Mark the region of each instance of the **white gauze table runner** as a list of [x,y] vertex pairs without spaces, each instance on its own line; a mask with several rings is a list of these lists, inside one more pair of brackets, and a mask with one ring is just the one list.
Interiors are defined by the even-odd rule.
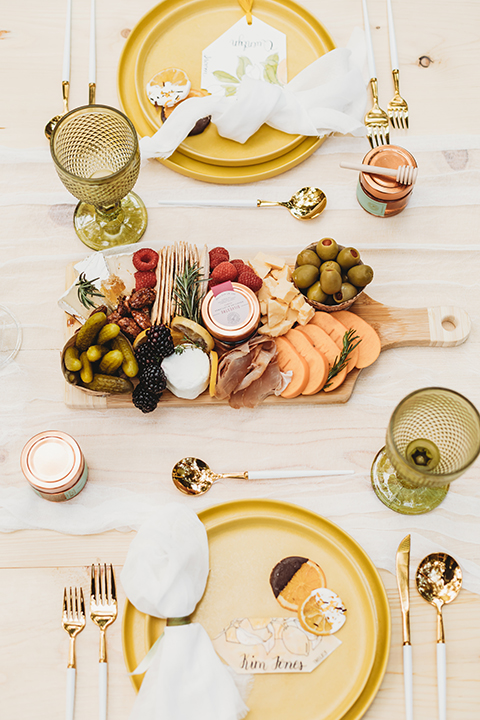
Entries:
[[[456,348],[406,347],[383,352],[375,365],[361,372],[351,398],[345,405],[261,406],[254,410],[235,411],[227,407],[161,407],[148,417],[136,410],[71,410],[64,405],[64,382],[60,367],[60,350],[64,341],[65,319],[56,304],[65,287],[65,267],[90,253],[74,234],[71,217],[76,203],[57,178],[47,148],[0,149],[0,205],[3,213],[0,234],[0,303],[8,306],[23,324],[24,344],[14,363],[0,373],[0,532],[26,528],[46,528],[65,533],[88,534],[113,529],[138,529],[148,515],[173,499],[197,511],[212,505],[242,498],[270,498],[299,504],[339,524],[361,544],[378,567],[394,571],[395,548],[408,531],[412,534],[412,566],[429,552],[445,550],[453,554],[463,567],[465,588],[480,593],[480,503],[479,462],[453,483],[445,501],[435,512],[413,518],[392,513],[378,501],[370,485],[370,466],[377,451],[384,445],[387,423],[396,404],[411,390],[428,385],[446,386],[463,393],[480,408],[479,342],[480,336],[480,246],[477,233],[480,222],[480,136],[421,136],[393,133],[391,138],[414,153],[421,171],[409,207],[396,217],[383,220],[367,214],[355,201],[356,173],[339,168],[339,161],[360,161],[370,146],[364,138],[329,138],[309,159],[287,173],[266,181],[239,186],[214,186],[183,177],[152,161],[142,168],[136,190],[148,205],[149,225],[143,244],[147,246],[183,240],[244,250],[265,249],[278,254],[294,252],[328,234],[343,244],[357,246],[376,274],[369,294],[383,304],[408,308],[455,304],[467,310],[473,322],[470,340]],[[22,447],[31,436],[44,429],[62,429],[77,438],[91,469],[86,487],[77,497],[65,503],[49,503],[34,495],[20,471],[19,460]],[[197,498],[181,496],[171,482],[171,467],[186,454],[203,458],[216,472],[293,467],[355,470],[353,477],[246,482],[231,480],[216,484],[207,495]],[[285,209],[159,208],[155,202],[183,197],[286,199],[304,185],[320,185],[328,197],[327,209],[318,219],[300,224]]]

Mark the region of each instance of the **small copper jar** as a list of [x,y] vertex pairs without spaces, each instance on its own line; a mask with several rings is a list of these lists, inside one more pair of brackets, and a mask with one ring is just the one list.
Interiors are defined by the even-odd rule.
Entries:
[[222,345],[232,347],[248,340],[257,330],[260,319],[260,305],[257,297],[251,289],[239,283],[233,282],[227,282],[215,287],[207,293],[203,301],[201,311],[203,323],[212,336]]
[[31,438],[24,447],[21,454],[21,468],[23,473],[35,492],[44,499],[55,502],[60,502],[73,498],[82,490],[86,483],[88,475],[88,470],[83,453],[77,442],[69,434],[59,431],[44,431]]
[[[395,178],[360,172],[357,188],[357,200],[364,209],[371,214],[381,217],[388,217],[400,213],[408,204],[414,186],[399,184]],[[405,165],[417,167],[414,157],[406,150],[398,146],[384,145],[371,149],[362,161],[365,164],[396,169],[400,166]]]

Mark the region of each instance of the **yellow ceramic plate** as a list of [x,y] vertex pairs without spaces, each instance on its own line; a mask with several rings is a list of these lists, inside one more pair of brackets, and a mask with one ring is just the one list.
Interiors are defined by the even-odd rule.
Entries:
[[[196,610],[193,619],[202,623],[212,638],[236,617],[295,616],[281,609],[274,597],[269,584],[270,571],[278,561],[289,554],[309,557],[318,562],[326,573],[328,587],[338,593],[347,607],[347,622],[336,635],[343,644],[313,672],[305,675],[257,675],[248,702],[251,720],[358,720],[373,700],[384,675],[389,652],[390,620],[388,603],[383,585],[371,561],[357,543],[334,524],[302,508],[285,503],[267,500],[248,500],[223,504],[201,512],[199,516],[206,526],[209,538],[211,570],[205,595]],[[127,602],[123,622],[123,646],[127,668],[131,672],[139,663],[163,629],[163,622],[143,615]],[[142,676],[132,676],[133,685],[138,691]]]
[[[166,0],[147,14],[133,30],[128,39],[124,53],[136,56],[134,80],[129,73],[118,77],[122,95],[135,93],[143,117],[147,122],[150,136],[161,126],[160,110],[155,108],[148,99],[145,90],[147,84],[158,71],[167,67],[177,67],[186,71],[192,83],[192,88],[201,89],[201,59],[203,50],[243,16],[237,0],[185,0]],[[199,161],[216,165],[239,166],[258,164],[274,159],[298,147],[305,137],[287,134],[263,125],[244,145],[219,136],[213,123],[201,135],[186,138],[179,148],[179,152]],[[335,47],[333,41],[324,27],[306,10],[290,0],[255,0],[254,12],[257,17],[285,33],[287,38],[288,79],[292,78],[313,61]]]

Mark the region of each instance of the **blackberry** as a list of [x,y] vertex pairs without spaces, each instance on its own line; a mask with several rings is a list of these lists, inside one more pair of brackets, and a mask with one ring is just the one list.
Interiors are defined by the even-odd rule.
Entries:
[[141,369],[144,369],[150,366],[158,366],[162,359],[158,351],[152,348],[146,341],[135,349],[135,355]]
[[154,411],[156,408],[160,397],[160,393],[153,394],[140,382],[133,391],[132,396],[133,404],[144,413],[148,413]]
[[150,347],[154,350],[163,358],[171,355],[174,351],[174,345],[170,331],[164,324],[161,325],[154,325],[147,329],[146,334],[146,344],[151,346]]
[[166,389],[167,383],[165,373],[160,365],[148,365],[142,372],[140,378],[141,383],[147,390],[153,394],[160,393]]

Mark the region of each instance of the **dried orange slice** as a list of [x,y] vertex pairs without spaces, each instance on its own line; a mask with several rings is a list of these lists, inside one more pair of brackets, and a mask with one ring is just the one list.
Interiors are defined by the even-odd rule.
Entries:
[[304,600],[314,589],[326,586],[326,579],[322,568],[315,562],[306,558],[295,556],[290,556],[280,561],[273,569],[270,576],[270,583],[274,594],[281,606],[288,610],[297,611]]
[[205,97],[211,94],[208,91],[200,89],[201,90],[191,89],[188,94],[187,97],[180,101],[174,106],[162,107],[161,116],[162,122],[166,122],[165,121],[177,106],[181,104],[185,99]]
[[182,333],[184,337],[200,347],[205,352],[209,352],[213,350],[214,346],[214,342],[213,338],[207,330],[197,323],[187,318],[180,316],[175,316],[171,322],[170,327],[171,331],[177,331]]
[[176,68],[167,68],[162,70],[158,73],[147,83],[146,90],[147,95],[151,103],[157,107],[160,106],[171,107],[188,96],[191,87],[191,83],[187,75],[183,70]]
[[346,608],[339,596],[327,588],[323,587],[314,590],[306,597],[298,612],[298,616],[300,623],[304,629],[316,635],[329,635],[338,631],[344,625],[346,618]]

